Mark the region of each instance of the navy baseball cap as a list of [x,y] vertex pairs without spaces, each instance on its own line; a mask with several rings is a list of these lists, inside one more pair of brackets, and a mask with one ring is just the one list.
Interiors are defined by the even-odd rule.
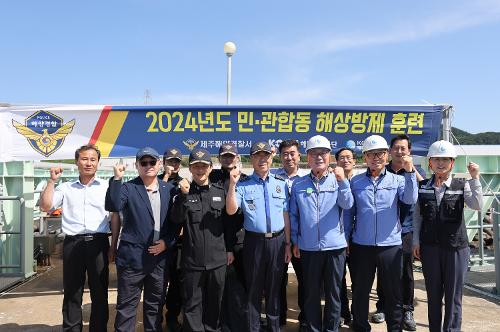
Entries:
[[146,156],[149,156],[156,159],[160,159],[160,156],[158,152],[154,149],[150,147],[144,147],[139,150],[136,155],[136,160],[139,160]]
[[174,148],[170,148],[166,150],[163,156],[165,160],[174,159],[182,160],[182,154],[180,150],[181,149]]
[[229,154],[236,155],[234,156],[238,155],[238,151],[236,146],[232,143],[224,143],[219,149],[219,155]]
[[259,152],[263,151],[268,153],[272,153],[272,149],[268,142],[257,142],[252,145],[250,153],[252,155]]
[[191,165],[199,162],[207,164],[211,164],[212,163],[211,159],[211,155],[207,150],[201,149],[194,149],[191,153],[189,157],[189,165]]

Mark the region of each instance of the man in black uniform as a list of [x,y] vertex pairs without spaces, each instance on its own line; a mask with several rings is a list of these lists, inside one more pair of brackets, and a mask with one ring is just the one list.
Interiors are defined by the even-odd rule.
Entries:
[[182,281],[182,293],[184,314],[183,323],[183,331],[220,331],[220,312],[225,280],[226,266],[232,263],[234,257],[232,252],[226,252],[227,240],[225,236],[228,223],[225,211],[225,191],[222,185],[210,182],[209,175],[212,169],[211,155],[208,151],[201,149],[194,149],[189,157],[189,168],[194,182],[190,184],[185,178],[179,182],[180,193],[175,197],[171,217],[173,223],[182,223],[184,230],[184,236],[181,257],[181,264],[183,272]]
[[[181,310],[180,276],[179,253],[181,249],[182,235],[178,240],[175,248],[172,248],[169,253],[168,264],[168,286],[165,301],[165,306],[167,310],[165,318],[169,331],[176,332],[180,330],[180,324],[178,320]],[[181,167],[182,155],[180,149],[173,147],[175,148],[168,148],[164,153],[163,158],[164,172],[158,176],[159,178],[171,184],[176,188],[177,188],[182,178],[179,173]]]
[[[221,323],[222,330],[226,332],[237,331],[245,332],[248,328],[247,319],[247,296],[245,287],[245,283],[243,259],[243,241],[244,237],[243,220],[243,216],[240,212],[230,216],[228,236],[230,241],[229,246],[232,246],[234,257],[234,263],[227,267],[225,286],[222,304]],[[218,183],[222,185],[227,193],[229,185],[229,175],[231,170],[237,167],[240,160],[237,148],[233,143],[227,143],[220,146],[218,159],[221,165],[221,169],[214,169],[210,174],[210,179],[211,183]],[[241,173],[240,180],[244,180],[247,176]],[[231,251],[231,248],[226,249]]]

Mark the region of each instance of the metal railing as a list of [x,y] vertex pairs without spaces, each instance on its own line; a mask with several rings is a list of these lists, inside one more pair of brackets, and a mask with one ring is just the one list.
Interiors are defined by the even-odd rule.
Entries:
[[19,268],[24,272],[24,238],[25,234],[24,234],[25,208],[25,201],[23,197],[19,196],[0,196],[0,200],[13,201],[20,201],[20,218],[19,231],[0,231],[0,235],[20,235],[19,247],[20,247],[19,254],[20,252],[19,259],[20,264],[0,264],[0,269],[15,268]]

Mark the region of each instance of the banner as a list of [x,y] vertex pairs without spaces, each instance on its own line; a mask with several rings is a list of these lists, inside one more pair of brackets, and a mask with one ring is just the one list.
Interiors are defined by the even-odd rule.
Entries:
[[220,146],[228,141],[236,144],[241,154],[248,154],[252,143],[259,141],[267,141],[277,147],[283,139],[297,139],[303,148],[310,137],[318,134],[326,136],[330,141],[333,150],[346,146],[358,151],[367,135],[378,134],[389,140],[397,134],[408,134],[412,141],[412,154],[425,155],[429,146],[439,138],[443,111],[447,105],[400,106],[175,106],[129,106],[79,105],[16,106],[0,107],[0,131],[2,138],[0,142],[0,161],[58,159],[73,159],[75,150],[82,145],[89,143],[96,144],[104,157],[133,157],[138,149],[149,145],[162,154],[167,147],[178,147],[184,155],[194,148],[204,148],[216,155]]

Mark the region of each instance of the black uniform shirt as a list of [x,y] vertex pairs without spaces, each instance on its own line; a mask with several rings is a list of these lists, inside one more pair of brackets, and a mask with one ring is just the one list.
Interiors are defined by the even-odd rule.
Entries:
[[228,219],[225,210],[225,190],[221,185],[216,183],[205,186],[198,186],[194,181],[191,186],[188,194],[179,193],[175,198],[171,214],[171,220],[175,223],[182,223],[184,229],[182,247],[182,268],[193,270],[205,270],[217,268],[227,263],[227,258],[226,247],[230,246],[226,237],[228,226]]

